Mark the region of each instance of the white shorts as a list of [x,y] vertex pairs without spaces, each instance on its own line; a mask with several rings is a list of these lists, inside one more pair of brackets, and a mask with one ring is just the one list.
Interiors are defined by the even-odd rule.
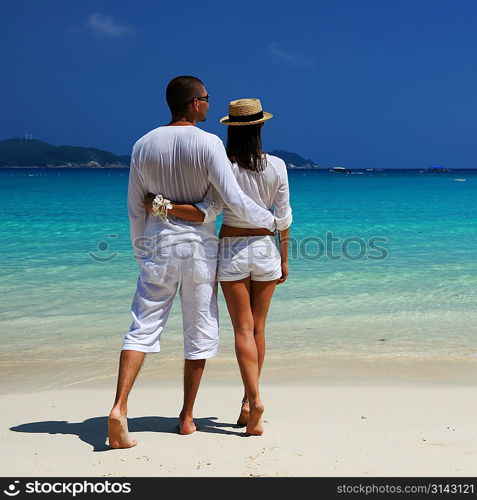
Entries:
[[217,281],[235,281],[250,277],[252,281],[272,281],[281,278],[281,257],[273,236],[249,236],[245,237],[227,237],[220,239],[219,246],[219,259],[217,275]]
[[122,350],[133,350],[148,353],[160,352],[160,339],[168,318],[174,298],[178,288],[181,302],[184,342],[184,357],[191,360],[211,358],[217,354],[219,340],[218,323],[217,288],[215,281],[217,262],[216,253],[211,257],[191,255],[192,243],[181,243],[161,254],[161,260],[153,262],[149,261],[141,263],[141,271],[132,305],[133,322],[124,339]]

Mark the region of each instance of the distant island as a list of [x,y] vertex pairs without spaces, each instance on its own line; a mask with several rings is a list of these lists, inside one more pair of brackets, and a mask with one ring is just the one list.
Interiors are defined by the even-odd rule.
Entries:
[[316,169],[323,168],[310,159],[305,159],[301,156],[295,153],[289,152],[282,150],[274,150],[266,153],[279,157],[279,158],[283,159],[289,169]]
[[44,167],[57,168],[61,167],[72,168],[129,168],[130,156],[118,156],[112,153],[98,149],[72,146],[55,146],[39,140],[33,139],[24,139],[17,138],[0,141],[0,167]]
[[[129,168],[130,156],[126,155],[120,156],[99,149],[73,146],[55,146],[36,139],[14,138],[0,141],[0,168],[4,167],[33,168],[37,167],[50,168],[116,168],[125,169]],[[281,150],[275,150],[268,153],[284,160],[289,169],[316,169],[320,168],[316,163],[297,154]]]

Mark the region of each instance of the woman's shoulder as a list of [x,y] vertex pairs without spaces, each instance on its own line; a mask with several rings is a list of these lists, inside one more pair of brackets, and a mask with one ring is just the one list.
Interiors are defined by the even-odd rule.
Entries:
[[269,180],[272,178],[280,177],[280,178],[287,174],[287,168],[285,162],[281,158],[265,153],[265,162],[264,169],[259,171],[255,171],[244,168],[234,162],[231,162],[232,168],[236,175],[246,176],[254,178],[255,177],[262,177]]
[[284,160],[276,156],[270,155],[267,152],[266,155],[267,165],[270,165],[280,176],[285,175],[286,175],[287,171],[287,168],[285,163]]

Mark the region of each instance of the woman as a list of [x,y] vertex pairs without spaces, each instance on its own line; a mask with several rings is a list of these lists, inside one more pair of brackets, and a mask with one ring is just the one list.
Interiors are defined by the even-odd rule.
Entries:
[[[244,221],[237,218],[229,207],[223,205],[223,224],[220,230],[219,257],[217,279],[221,284],[234,330],[236,354],[244,386],[244,394],[237,425],[246,426],[248,435],[261,435],[263,431],[262,416],[264,408],[259,389],[259,379],[265,356],[265,328],[267,315],[276,285],[284,282],[288,275],[288,251],[289,227],[292,221],[286,165],[281,159],[264,153],[262,149],[261,130],[265,121],[274,116],[263,111],[259,99],[240,99],[229,103],[229,115],[219,121],[228,127],[227,154],[232,164],[233,171],[242,190],[258,204],[273,211],[276,219],[279,238],[279,252],[276,245],[274,233],[262,228],[252,227]],[[171,215],[203,221],[203,213],[196,207],[196,214],[191,215],[191,205],[174,205]],[[150,212],[153,195],[149,195],[145,203]],[[215,193],[214,198],[216,207],[220,212],[220,207]]]

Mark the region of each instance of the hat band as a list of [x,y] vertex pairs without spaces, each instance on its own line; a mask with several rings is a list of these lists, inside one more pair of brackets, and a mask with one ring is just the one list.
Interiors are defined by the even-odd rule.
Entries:
[[232,122],[249,122],[264,118],[263,111],[259,112],[251,115],[229,115],[229,121]]

